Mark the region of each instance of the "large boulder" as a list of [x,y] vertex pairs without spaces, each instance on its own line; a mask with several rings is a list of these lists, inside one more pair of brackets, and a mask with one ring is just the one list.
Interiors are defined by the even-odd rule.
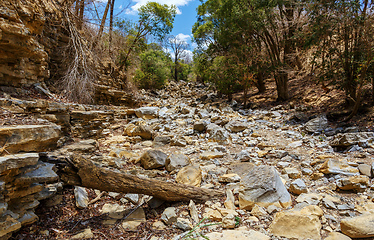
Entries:
[[374,237],[374,214],[370,213],[372,214],[366,214],[351,218],[346,218],[341,221],[340,225],[342,233],[352,238],[370,238]]
[[56,125],[21,125],[17,126],[0,126],[0,146],[4,146],[6,151],[2,152],[16,153],[21,152],[41,152],[53,149],[57,147],[57,141],[59,140],[61,132],[61,127]]
[[266,207],[273,205],[286,208],[292,205],[291,198],[278,173],[273,166],[271,167],[262,165],[260,166],[254,166],[242,177],[240,182],[239,199],[239,205],[241,209],[251,210],[255,204]]

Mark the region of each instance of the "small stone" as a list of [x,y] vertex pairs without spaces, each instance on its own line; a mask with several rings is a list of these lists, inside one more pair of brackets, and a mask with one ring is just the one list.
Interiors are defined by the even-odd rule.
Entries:
[[205,211],[203,215],[203,216],[213,221],[222,221],[222,217],[221,213],[217,210],[212,209],[207,207],[206,209],[205,207]]
[[176,209],[173,207],[169,207],[165,209],[161,216],[161,220],[167,225],[170,225],[176,222],[177,220]]
[[329,209],[336,209],[336,206],[331,200],[324,198],[322,201],[324,207],[328,208]]
[[200,186],[202,178],[202,173],[200,168],[195,166],[186,166],[179,171],[176,177],[176,182],[188,185],[196,186]]
[[219,182],[227,183],[231,183],[238,182],[241,180],[240,176],[234,173],[229,173],[231,174],[225,174],[221,176],[220,175]]
[[167,226],[161,221],[157,221],[153,223],[152,226],[154,228],[158,230],[162,230],[166,229]]
[[272,239],[268,236],[258,231],[252,230],[240,229],[236,229],[234,230],[223,230],[222,233],[217,232],[213,232],[206,234],[206,237],[211,240],[262,240],[268,240]]
[[368,187],[369,183],[369,178],[366,176],[361,175],[359,176],[354,176],[347,178],[343,178],[336,180],[336,185],[339,189],[344,190],[354,190],[359,192],[363,191]]
[[137,209],[126,218],[122,223],[122,227],[127,230],[136,230],[137,227],[142,223],[146,222],[146,219],[144,209],[140,207],[140,208]]
[[193,128],[196,131],[200,132],[204,132],[206,130],[206,126],[209,124],[205,121],[201,121],[194,123]]
[[187,219],[183,218],[177,218],[176,226],[184,231],[186,231],[191,230],[193,226],[192,226],[191,222]]
[[165,162],[167,157],[167,155],[161,151],[157,150],[150,150],[146,152],[140,157],[140,161],[142,165],[145,169],[154,169],[158,168],[163,167],[165,166]]
[[360,164],[358,167],[359,170],[362,175],[365,175],[371,178],[373,177],[373,173],[370,165],[366,164]]
[[139,195],[137,194],[127,194],[123,197],[129,201],[134,204],[138,204],[139,200]]
[[149,119],[157,118],[158,117],[158,113],[160,109],[157,107],[140,107],[142,108],[135,109],[135,113],[138,118]]
[[165,164],[165,166],[166,170],[170,172],[177,169],[184,167],[190,164],[190,160],[189,157],[183,154],[172,154],[166,159]]
[[75,186],[74,193],[76,201],[76,206],[79,208],[85,208],[87,207],[89,202],[88,195],[88,194],[85,188],[77,186]]
[[359,172],[358,168],[352,167],[345,161],[341,160],[341,161],[334,159],[328,159],[323,163],[319,169],[319,171],[325,174],[337,174],[354,175],[354,174]]
[[246,150],[242,150],[241,152],[236,155],[236,159],[241,161],[242,162],[246,162],[250,160],[251,158],[250,153]]
[[256,205],[252,208],[251,213],[251,215],[256,216],[256,217],[261,219],[263,217],[268,215],[268,214],[265,208],[261,207],[257,205]]
[[233,121],[231,121],[225,125],[225,128],[231,132],[235,133],[245,131],[243,130],[247,129],[248,125],[247,123],[235,120]]
[[197,209],[195,204],[191,199],[189,204],[188,208],[189,206],[190,215],[192,219],[196,224],[197,222],[198,224],[199,220]]
[[226,189],[226,199],[224,203],[225,207],[228,209],[235,209],[235,204],[234,206],[235,200],[235,198],[232,191],[230,189]]
[[94,236],[94,235],[91,230],[92,229],[88,228],[86,229],[85,229],[79,233],[72,236],[71,239],[84,239],[93,238]]
[[227,154],[220,152],[216,152],[209,151],[205,152],[200,155],[200,159],[204,160],[208,160],[217,158],[221,158],[225,156]]
[[282,172],[283,174],[287,174],[288,176],[289,177],[293,179],[301,178],[300,177],[300,172],[295,168],[291,168],[287,167],[285,168],[284,168]]
[[222,218],[222,228],[227,229],[231,229],[235,228],[236,224],[235,217],[232,213],[228,214]]
[[300,195],[302,193],[306,193],[308,192],[305,182],[301,179],[297,179],[291,183],[289,188],[290,192],[295,194]]

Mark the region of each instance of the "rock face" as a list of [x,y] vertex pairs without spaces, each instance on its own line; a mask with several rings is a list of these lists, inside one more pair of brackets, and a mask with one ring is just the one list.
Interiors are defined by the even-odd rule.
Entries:
[[61,17],[61,12],[58,11],[58,6],[47,0],[25,1],[16,1],[11,0],[0,2],[0,38],[1,42],[0,49],[0,81],[0,85],[19,87],[23,85],[30,85],[44,81],[50,75],[48,65],[48,54],[45,45],[51,47],[57,45],[56,38],[54,43],[50,42],[44,42],[37,37],[43,32],[53,31],[53,29],[45,28],[45,25],[57,20]]
[[57,142],[60,137],[61,128],[56,125],[22,125],[18,126],[0,126],[0,145],[5,147],[5,148],[9,153],[13,153],[35,151],[45,151],[51,149],[56,148]]
[[352,238],[367,238],[374,237],[374,214],[370,213],[372,214],[367,214],[356,217],[343,219],[340,224],[342,233]]
[[239,205],[241,209],[251,210],[254,205],[256,204],[260,206],[266,207],[270,205],[275,205],[279,207],[287,207],[291,205],[291,198],[287,190],[283,184],[276,170],[272,167],[261,165],[263,166],[254,166],[247,174],[243,176],[240,183],[239,198]]
[[11,235],[11,233],[17,230],[21,227],[32,223],[38,220],[38,218],[33,211],[39,205],[39,201],[50,196],[57,191],[52,185],[47,186],[47,183],[57,182],[58,178],[57,174],[52,169],[54,165],[39,161],[39,155],[36,153],[27,153],[25,154],[17,154],[7,155],[0,157],[0,239],[8,239]]

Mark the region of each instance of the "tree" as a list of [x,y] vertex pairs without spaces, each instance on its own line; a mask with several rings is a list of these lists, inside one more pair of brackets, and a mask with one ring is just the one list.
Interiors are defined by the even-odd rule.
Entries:
[[136,84],[141,88],[150,89],[158,89],[164,86],[168,78],[170,73],[169,68],[171,60],[169,56],[163,51],[157,47],[153,43],[148,50],[140,54],[140,68],[136,70],[134,79]]
[[[303,12],[299,1],[287,0],[264,1],[256,0],[249,1],[245,0],[224,0],[220,1],[212,0],[208,0],[198,7],[198,20],[193,29],[194,37],[198,44],[203,44],[210,43],[209,47],[211,54],[222,56],[231,56],[235,55],[237,59],[248,71],[259,70],[265,61],[256,61],[256,56],[262,56],[266,54],[262,59],[268,59],[277,85],[278,100],[286,100],[289,98],[288,91],[288,73],[295,65],[296,47],[295,42],[296,36],[296,30],[300,23],[300,18]],[[263,72],[258,71],[258,76],[260,81],[258,85],[260,91],[264,91],[264,86],[262,80]]]
[[186,51],[189,47],[188,43],[186,41],[182,40],[176,36],[170,36],[168,40],[168,45],[171,49],[173,53],[172,53],[174,57],[174,80],[177,81],[178,81],[178,71],[180,67],[180,61],[183,56],[186,52]]
[[139,19],[137,23],[129,29],[125,29],[128,33],[132,35],[131,40],[125,50],[120,56],[120,69],[124,69],[126,70],[129,65],[129,57],[136,45],[140,40],[144,38],[148,35],[152,35],[161,40],[170,33],[173,27],[174,18],[176,14],[176,7],[173,5],[169,6],[165,4],[164,5],[154,2],[149,2],[146,4],[139,8]]

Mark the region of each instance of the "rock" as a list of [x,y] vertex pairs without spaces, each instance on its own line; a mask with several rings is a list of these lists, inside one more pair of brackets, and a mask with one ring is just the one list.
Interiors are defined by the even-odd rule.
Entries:
[[133,231],[142,223],[146,222],[146,218],[145,214],[144,209],[140,207],[140,208],[137,209],[132,213],[122,222],[122,226],[125,230],[129,230]]
[[247,230],[238,229],[234,230],[223,230],[222,233],[214,232],[206,234],[206,237],[211,240],[261,240],[270,240],[271,238],[264,234],[260,232],[252,230]]
[[230,213],[228,214],[222,218],[222,228],[225,229],[231,229],[235,228],[236,224],[235,217],[233,214]]
[[326,116],[319,116],[321,117],[317,117],[307,122],[304,126],[304,130],[310,133],[322,132],[322,131],[328,127],[328,122]]
[[268,214],[265,208],[261,207],[257,205],[254,205],[254,206],[251,211],[251,215],[256,217],[260,219],[263,217],[268,215]]
[[74,191],[74,193],[76,201],[76,206],[79,208],[84,208],[88,207],[89,200],[87,191],[86,190],[84,187],[75,186]]
[[39,155],[36,153],[26,153],[24,154],[16,154],[8,155],[0,157],[0,173],[7,171],[7,170],[20,168],[28,166],[36,165],[39,159]]
[[241,180],[241,177],[238,175],[234,173],[228,173],[230,174],[225,174],[219,177],[219,182],[227,183],[231,183],[238,182]]
[[291,198],[276,170],[272,167],[262,165],[260,166],[255,166],[248,172],[242,178],[240,183],[239,198],[239,205],[241,209],[251,210],[254,205],[257,204],[260,206],[267,207],[270,205],[275,205],[279,207],[287,207],[291,205]]
[[57,148],[57,141],[59,140],[61,132],[61,127],[56,125],[19,125],[17,126],[0,126],[0,146],[6,146],[5,150],[10,153],[27,152],[41,152]]
[[193,126],[194,131],[201,132],[207,131],[206,130],[206,128],[208,124],[208,122],[204,121],[198,121],[200,122],[195,122]]
[[217,210],[212,209],[207,207],[206,209],[205,207],[205,211],[203,215],[205,219],[206,218],[212,221],[222,221],[222,217],[221,213]]
[[247,123],[241,122],[242,121],[233,120],[235,121],[231,121],[225,125],[225,128],[231,132],[235,133],[244,131],[248,127]]
[[205,109],[201,109],[197,111],[199,112],[197,113],[200,118],[203,119],[208,118],[210,116],[209,112]]
[[158,230],[162,230],[166,229],[167,226],[161,221],[157,221],[153,223],[152,226],[153,228]]
[[217,158],[221,158],[225,156],[225,153],[219,152],[205,151],[207,152],[205,152],[201,154],[200,155],[200,159],[204,160],[208,160]]
[[28,172],[25,173],[18,176],[14,183],[19,185],[23,185],[41,182],[49,183],[57,181],[59,178],[57,174],[53,171],[53,169],[55,165],[50,163],[38,162],[36,166],[34,168],[30,168]]
[[165,166],[165,162],[167,157],[167,155],[161,151],[157,150],[150,150],[146,152],[140,157],[140,161],[142,165],[145,169],[154,169],[158,168],[163,167]]
[[322,200],[323,196],[317,193],[302,193],[297,197],[296,202],[300,203],[305,202],[309,204],[310,205],[318,205],[321,200]]
[[314,215],[307,211],[298,211],[292,210],[294,211],[288,211],[280,212],[276,213],[274,219],[269,228],[269,232],[278,237],[283,237],[297,239],[310,239],[317,240],[321,239],[320,231],[322,226],[318,216]]
[[352,238],[367,238],[374,237],[374,214],[365,214],[356,217],[350,218],[346,218],[342,220],[341,221],[340,225],[342,233]]
[[352,167],[345,161],[341,160],[341,161],[333,159],[328,159],[323,163],[319,169],[319,171],[325,174],[338,174],[353,175],[359,172],[360,171],[356,168]]
[[129,193],[127,194],[123,197],[129,201],[134,204],[138,204],[139,200],[139,195],[137,194],[131,194]]
[[366,164],[359,164],[358,168],[361,174],[364,175],[365,175],[371,178],[373,177],[373,173],[370,165]]
[[132,137],[139,136],[143,139],[147,140],[151,140],[153,137],[153,133],[149,126],[142,124],[138,126],[137,126],[133,124],[128,124],[124,130],[125,134],[128,136]]
[[305,183],[302,179],[298,179],[296,180],[291,183],[289,188],[290,192],[295,194],[300,195],[302,193],[307,193],[308,191]]
[[[0,238],[6,237],[9,233],[19,230],[21,227],[21,223],[13,218],[12,216],[6,215],[1,217],[0,218],[1,221],[0,226]],[[4,239],[9,239],[7,238],[6,238]]]
[[192,225],[190,221],[188,219],[184,218],[177,218],[176,226],[184,231],[186,231],[191,230],[193,226]]
[[226,199],[224,203],[224,204],[227,209],[235,209],[235,198],[232,191],[230,189],[226,189]]
[[296,179],[300,177],[301,175],[299,171],[295,168],[291,168],[288,167],[284,168],[282,172],[283,174],[287,174],[288,176],[289,177],[293,179]]
[[94,235],[91,230],[92,229],[88,228],[86,229],[85,229],[79,233],[72,236],[71,239],[84,239],[93,238],[94,236]]
[[250,153],[246,150],[242,150],[241,152],[237,154],[235,158],[238,160],[242,161],[240,162],[245,162],[250,161],[252,157],[251,157]]
[[165,162],[165,164],[166,170],[170,172],[175,170],[178,169],[179,169],[188,165],[191,163],[189,157],[183,154],[172,154],[168,156]]
[[207,126],[207,132],[209,135],[209,139],[215,142],[225,142],[229,137],[229,135],[227,131],[221,127],[215,124],[212,123]]
[[347,178],[343,178],[336,180],[336,185],[339,189],[344,190],[352,190],[359,191],[359,192],[364,190],[368,187],[369,183],[369,178],[366,176],[361,175],[359,176],[354,176]]
[[329,234],[327,238],[324,239],[327,240],[351,240],[351,238],[345,235],[338,232],[333,232],[329,233]]
[[360,132],[356,133],[340,133],[334,136],[332,140],[329,142],[330,146],[335,147],[346,148],[353,145],[359,145],[365,142],[369,139],[374,137],[374,132]]
[[165,145],[170,143],[172,138],[169,136],[158,136],[154,138],[154,143],[156,144]]
[[189,206],[190,215],[192,219],[196,224],[197,222],[198,224],[199,220],[197,209],[195,204],[191,199],[189,204],[188,208]]
[[291,143],[287,145],[287,147],[292,149],[295,148],[302,146],[303,142],[301,139],[300,141],[296,141]]
[[138,118],[149,119],[157,118],[158,116],[159,108],[157,107],[140,107],[142,108],[135,109],[135,113]]
[[180,137],[176,137],[172,139],[170,143],[171,146],[176,146],[183,147],[187,146],[187,142],[184,138]]
[[183,167],[178,173],[176,177],[176,182],[188,185],[196,186],[199,187],[201,183],[202,177],[202,173],[200,168],[195,166],[185,166],[187,167]]
[[173,207],[169,207],[165,209],[161,216],[161,220],[167,225],[170,225],[176,222],[177,220],[176,209]]
[[120,219],[124,217],[126,208],[125,207],[125,206],[117,204],[105,203],[102,208],[101,210],[102,214],[106,214],[107,213],[110,218],[115,219]]

